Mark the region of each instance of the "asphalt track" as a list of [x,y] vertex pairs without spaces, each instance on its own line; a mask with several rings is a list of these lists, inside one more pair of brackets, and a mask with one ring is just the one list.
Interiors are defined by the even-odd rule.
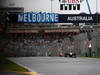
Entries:
[[100,59],[90,58],[72,58],[56,57],[19,57],[19,58],[17,57],[15,58],[8,58],[11,60],[21,65],[22,65],[30,70],[30,71],[38,73],[40,75],[100,75]]

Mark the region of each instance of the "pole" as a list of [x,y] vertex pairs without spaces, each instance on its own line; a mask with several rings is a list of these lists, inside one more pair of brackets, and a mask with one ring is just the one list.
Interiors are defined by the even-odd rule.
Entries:
[[53,0],[51,0],[51,14],[52,12],[52,4]]
[[90,14],[92,14],[90,6],[88,0],[86,0],[86,1],[88,8]]
[[98,12],[98,0],[96,0],[96,12]]
[[96,13],[97,17],[96,15],[97,21],[97,26],[99,24],[98,19],[98,0],[96,0]]

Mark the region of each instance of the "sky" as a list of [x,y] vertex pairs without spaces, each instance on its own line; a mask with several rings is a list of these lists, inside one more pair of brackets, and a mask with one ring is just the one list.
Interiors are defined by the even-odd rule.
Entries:
[[[51,0],[1,0],[0,4],[1,2],[0,6],[9,7],[24,7],[25,12],[29,12],[32,11],[35,12],[33,11],[37,12],[41,12],[39,11],[44,12],[51,12]],[[59,0],[53,0],[52,3],[52,13],[68,14],[78,14],[82,12],[88,13],[89,15],[89,11],[86,3],[86,0],[82,0],[84,1],[81,3],[81,10],[77,11],[67,11],[69,10],[65,11],[61,11],[59,7],[60,7],[60,5]],[[88,0],[89,2],[92,14],[96,12],[99,12],[100,14],[100,7],[99,9],[100,5],[100,0],[92,0]],[[96,6],[96,1],[97,1],[97,5]]]

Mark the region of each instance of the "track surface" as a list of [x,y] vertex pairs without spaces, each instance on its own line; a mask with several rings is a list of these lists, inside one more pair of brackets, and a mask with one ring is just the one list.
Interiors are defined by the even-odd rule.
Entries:
[[91,58],[72,58],[56,57],[21,57],[17,58],[9,58],[12,60],[17,63],[25,66],[29,68],[31,71],[36,72],[37,72],[41,75],[100,75],[100,61],[99,59]]

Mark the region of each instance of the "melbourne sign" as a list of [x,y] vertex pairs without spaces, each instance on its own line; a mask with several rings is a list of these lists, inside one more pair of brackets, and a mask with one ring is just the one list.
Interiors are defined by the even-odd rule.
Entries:
[[100,23],[100,14],[61,14],[53,13],[39,12],[29,12],[25,13],[11,14],[9,16],[10,22],[25,23]]
[[36,13],[38,12],[34,12],[30,13],[18,14],[18,22],[22,22],[35,23],[47,23],[54,22],[58,22],[58,14],[54,13],[48,13],[42,12]]

